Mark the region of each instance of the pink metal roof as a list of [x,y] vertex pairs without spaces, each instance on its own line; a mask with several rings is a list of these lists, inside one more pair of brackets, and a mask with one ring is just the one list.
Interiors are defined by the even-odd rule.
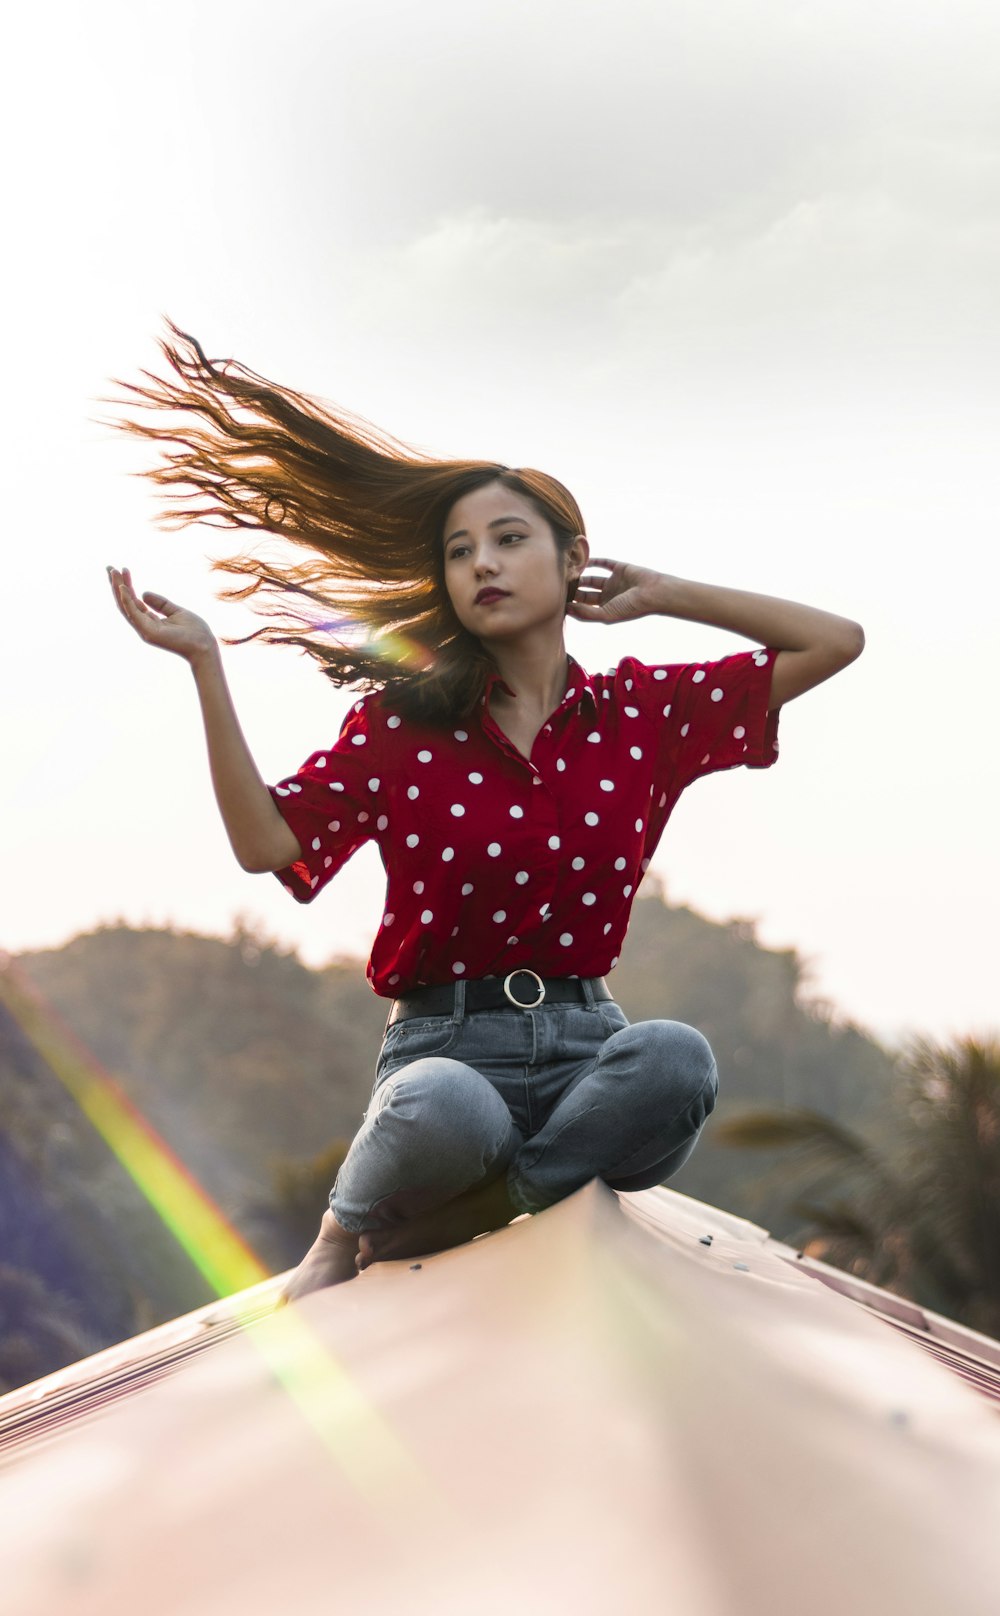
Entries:
[[120,1345],[0,1400],[0,1580],[3,1608],[24,1616],[104,1616],[352,1610],[367,1616],[504,1616],[664,1609],[694,1616],[864,1616],[877,1611],[994,1616],[1000,1602],[1000,1427],[991,1398],[999,1365],[997,1344],[921,1311],[901,1318],[885,1294],[794,1253],[757,1227],[664,1188],[619,1198],[596,1181],[554,1208],[449,1253],[372,1267],[357,1280],[267,1317],[278,1280]]

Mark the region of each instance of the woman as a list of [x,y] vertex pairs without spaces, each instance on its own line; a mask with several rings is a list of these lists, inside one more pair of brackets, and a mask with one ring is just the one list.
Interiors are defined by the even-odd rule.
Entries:
[[[595,1177],[622,1191],[658,1185],[686,1161],[715,1102],[719,1080],[710,1045],[696,1029],[668,1019],[630,1025],[603,980],[616,965],[635,893],[680,792],[697,777],[742,765],[765,769],[776,761],[779,707],[855,660],[865,641],[857,622],[792,602],[684,580],[614,558],[591,559],[578,504],[561,483],[539,471],[425,457],[343,412],[268,382],[241,366],[209,361],[196,341],[171,325],[174,341],[160,344],[178,378],[127,388],[147,409],[185,412],[184,426],[124,421],[124,429],[176,446],[150,476],[190,499],[174,517],[279,534],[308,553],[297,567],[245,554],[212,565],[252,580],[227,598],[263,591],[292,602],[292,621],[249,635],[301,646],[336,684],[362,689],[337,738],[272,787],[263,783],[238,727],[216,641],[204,621],[153,591],[136,596],[128,570],[108,569],[118,606],[141,638],[189,661],[201,701],[215,793],[236,856],[245,871],[273,872],[297,902],[311,902],[366,839],[377,840],[387,874],[387,904],[366,971],[374,992],[392,1000],[367,1113],[334,1184],[316,1241],[285,1288],[284,1301],[350,1278],[373,1261],[440,1250],[553,1204]],[[609,673],[589,676],[564,647],[564,618],[617,624],[649,614],[695,619],[758,640],[762,647],[701,664],[645,665],[627,656]]]

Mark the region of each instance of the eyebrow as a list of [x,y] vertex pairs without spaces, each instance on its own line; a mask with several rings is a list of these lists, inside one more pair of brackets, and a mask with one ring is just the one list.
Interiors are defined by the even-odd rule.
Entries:
[[[514,522],[519,522],[530,526],[528,519],[515,515],[511,515],[495,519],[487,524],[488,528],[493,529]],[[468,536],[468,530],[456,530],[445,539],[445,545],[455,539]]]

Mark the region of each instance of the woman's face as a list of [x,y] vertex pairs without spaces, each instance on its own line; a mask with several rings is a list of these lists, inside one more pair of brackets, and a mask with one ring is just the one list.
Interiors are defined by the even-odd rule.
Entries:
[[551,621],[561,625],[565,612],[568,583],[581,574],[589,553],[586,537],[579,534],[566,554],[560,554],[550,525],[527,499],[496,481],[479,487],[455,502],[445,519],[443,548],[445,585],[460,624],[483,641],[508,639]]

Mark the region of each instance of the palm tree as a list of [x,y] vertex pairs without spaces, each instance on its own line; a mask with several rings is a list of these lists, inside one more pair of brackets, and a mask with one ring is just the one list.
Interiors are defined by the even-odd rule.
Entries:
[[987,1334],[1000,1335],[1000,1040],[995,1036],[959,1038],[948,1046],[914,1034],[897,1056],[886,1143],[859,1134],[810,1109],[759,1108],[716,1123],[712,1142],[731,1148],[785,1150],[789,1156],[756,1181],[758,1194],[780,1188],[789,1199],[788,1211],[806,1220],[793,1238],[798,1246],[839,1267]]

